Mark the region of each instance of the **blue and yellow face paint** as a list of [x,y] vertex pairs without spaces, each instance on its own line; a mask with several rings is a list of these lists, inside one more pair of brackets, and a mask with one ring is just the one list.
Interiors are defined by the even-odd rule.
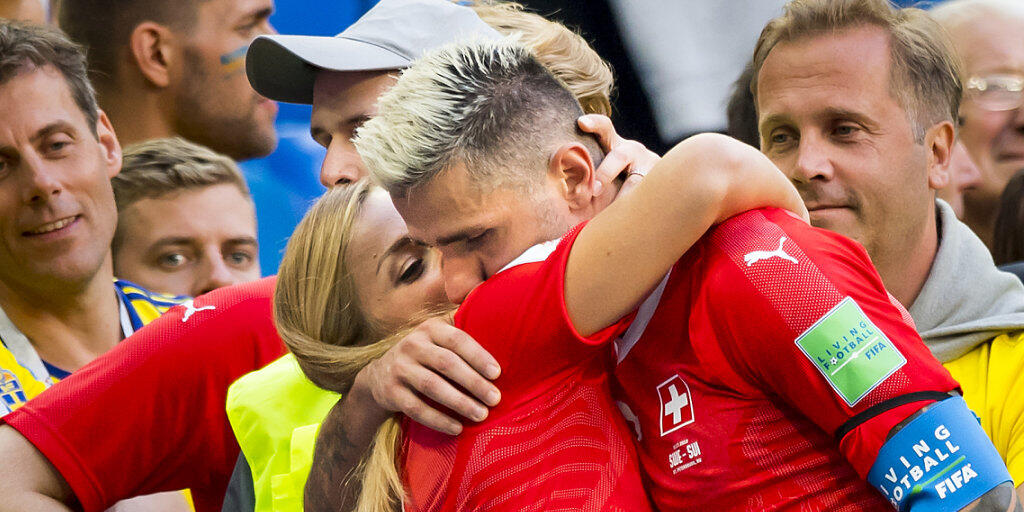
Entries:
[[220,57],[221,70],[226,74],[231,74],[244,68],[245,56],[247,52],[249,45],[244,45],[233,51],[222,55]]

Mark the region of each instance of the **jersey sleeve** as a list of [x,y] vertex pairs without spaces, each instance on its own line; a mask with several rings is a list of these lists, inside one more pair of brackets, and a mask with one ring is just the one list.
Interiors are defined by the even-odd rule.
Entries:
[[224,410],[228,386],[239,377],[274,360],[285,351],[272,323],[271,298],[274,280],[268,280],[219,290],[195,299],[195,310],[188,318],[184,307],[175,307],[102,356],[2,419],[26,437],[61,473],[86,511],[102,511],[121,499],[164,491],[190,488],[198,511],[220,510],[224,492],[239,451]]
[[502,369],[502,375],[495,383],[502,391],[504,404],[511,388],[524,389],[559,372],[579,365],[584,358],[594,357],[599,352],[610,354],[610,347],[601,347],[611,341],[624,330],[632,316],[628,316],[590,336],[582,336],[574,327],[567,313],[564,297],[564,280],[567,261],[572,246],[585,222],[567,233],[556,245],[552,242],[536,246],[472,291],[455,315],[455,325],[471,336],[495,357]]
[[862,246],[836,234],[813,228],[779,210],[757,210],[732,219],[715,229],[707,246],[697,308],[707,314],[693,328],[705,331],[701,339],[713,339],[736,376],[756,392],[762,392],[793,407],[839,441],[839,448],[862,477],[867,474],[891,428],[920,408],[956,388],[957,384],[928,350],[895,301],[891,300]]

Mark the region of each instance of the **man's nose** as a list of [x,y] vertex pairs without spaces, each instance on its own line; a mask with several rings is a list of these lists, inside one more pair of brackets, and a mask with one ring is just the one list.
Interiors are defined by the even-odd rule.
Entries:
[[38,158],[33,155],[29,155],[23,159],[21,164],[26,172],[29,181],[23,191],[23,200],[27,203],[44,203],[53,197],[60,194],[62,186],[57,174],[44,163],[42,159]]
[[442,263],[442,270],[445,292],[449,301],[456,304],[460,304],[476,286],[483,282],[483,277],[477,264],[471,258],[463,257],[461,258],[445,258]]
[[205,257],[205,263],[202,267],[200,276],[198,276],[197,282],[192,291],[193,296],[201,295],[222,287],[228,286],[241,281],[235,275],[218,252],[216,255],[212,255]]
[[805,136],[800,138],[796,161],[793,168],[788,173],[791,180],[797,183],[807,183],[817,180],[829,181],[834,177],[834,171],[829,157],[827,144],[818,137],[812,136]]
[[329,145],[320,171],[320,181],[326,188],[332,188],[336,186],[353,182],[363,177],[367,174],[362,161],[352,144],[348,141],[340,140],[336,137]]

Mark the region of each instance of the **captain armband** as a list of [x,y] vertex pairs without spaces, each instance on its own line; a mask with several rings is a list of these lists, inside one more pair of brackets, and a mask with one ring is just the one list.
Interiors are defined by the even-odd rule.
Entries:
[[900,511],[955,511],[961,509],[1001,483],[1012,481],[1003,461],[961,396],[956,396],[938,402],[901,429],[883,445],[875,462],[867,476],[867,481]]

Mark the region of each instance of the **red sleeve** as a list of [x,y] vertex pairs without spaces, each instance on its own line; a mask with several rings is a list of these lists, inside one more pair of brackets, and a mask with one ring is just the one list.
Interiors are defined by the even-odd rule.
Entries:
[[235,379],[280,357],[285,352],[272,323],[271,302],[274,278],[219,290],[195,299],[195,308],[216,307],[196,311],[183,323],[184,307],[175,307],[104,355],[2,419],[32,442],[66,479],[86,512],[103,510],[122,499],[150,493],[190,488],[199,511],[218,511],[239,451],[225,413],[226,390]]
[[890,428],[935,398],[922,398],[909,404],[851,419],[873,406],[917,392],[948,392],[958,385],[934,357],[886,291],[866,252],[859,244],[831,232],[813,228],[779,210],[758,210],[736,217],[715,230],[706,249],[698,306],[710,321],[696,328],[714,330],[718,347],[742,380],[797,409],[829,434],[857,425],[842,438],[839,448],[862,476],[867,474]]
[[610,353],[604,345],[612,340],[627,327],[632,314],[586,338],[578,333],[569,319],[564,300],[564,275],[570,250],[584,223],[571,230],[556,244],[552,242],[535,246],[514,261],[510,267],[496,274],[475,289],[461,306],[455,316],[455,325],[469,334],[495,357],[502,369],[502,375],[495,383],[502,391],[502,405],[512,405],[516,401],[509,395],[517,390],[528,390],[535,384],[562,371],[578,367],[584,359]]

